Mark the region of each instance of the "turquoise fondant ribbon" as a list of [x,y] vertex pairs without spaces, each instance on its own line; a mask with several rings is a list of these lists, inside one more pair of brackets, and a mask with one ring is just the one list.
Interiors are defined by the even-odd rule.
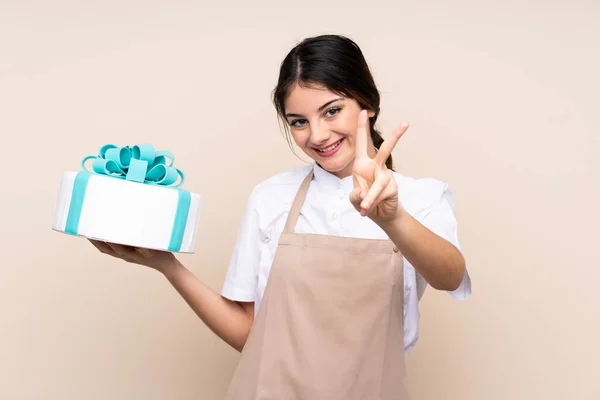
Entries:
[[[174,155],[166,150],[156,151],[152,144],[147,143],[130,146],[119,147],[112,144],[107,144],[102,146],[97,156],[88,156],[83,159],[81,163],[82,168],[87,171],[85,163],[89,160],[93,158],[92,167],[93,172],[113,177],[146,184],[167,185],[165,186],[173,185],[181,176],[181,181],[175,187],[182,185],[185,179],[183,172],[174,166]],[[167,159],[171,162],[167,165]]]
[[[112,144],[102,146],[97,156],[87,156],[82,160],[81,165],[84,171],[79,172],[75,179],[66,223],[65,232],[78,235],[79,222],[90,176],[94,173],[145,184],[167,186],[178,191],[178,202],[168,246],[168,251],[180,251],[187,222],[191,199],[191,195],[188,191],[177,188],[183,184],[184,178],[183,172],[173,166],[174,160],[172,153],[164,150],[157,152],[151,144],[144,144],[131,146],[119,147]],[[86,168],[85,164],[89,159],[93,159],[91,172]],[[173,185],[180,176],[180,181],[177,185]],[[171,162],[167,165],[167,159]]]

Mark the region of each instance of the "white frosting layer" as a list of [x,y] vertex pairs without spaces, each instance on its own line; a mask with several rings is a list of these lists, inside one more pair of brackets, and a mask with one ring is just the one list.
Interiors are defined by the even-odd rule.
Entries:
[[[137,183],[95,174],[89,178],[86,194],[83,202],[77,234],[84,237],[139,247],[163,250],[168,250],[178,202],[178,192],[171,188]],[[53,229],[60,232],[65,232],[73,188],[77,172],[64,172],[61,181],[53,221]],[[197,234],[201,202],[199,194],[191,193],[190,206],[180,252],[193,253]]]

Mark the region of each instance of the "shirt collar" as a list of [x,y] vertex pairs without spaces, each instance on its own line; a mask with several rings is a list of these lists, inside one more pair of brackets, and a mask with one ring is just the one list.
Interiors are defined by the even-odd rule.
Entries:
[[339,192],[340,190],[346,193],[350,193],[354,186],[352,176],[349,176],[341,179],[321,167],[315,162],[313,167],[314,173],[314,180],[317,184],[319,188],[325,191],[335,191]]

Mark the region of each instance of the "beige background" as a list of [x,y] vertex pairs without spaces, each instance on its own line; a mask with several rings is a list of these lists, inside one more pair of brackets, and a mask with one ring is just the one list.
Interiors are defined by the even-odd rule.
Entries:
[[409,384],[414,399],[600,399],[600,306],[598,257],[600,182],[598,96],[600,89],[600,4],[593,1],[460,1],[367,3],[325,2],[221,3],[114,0],[101,2],[4,0],[0,2],[0,134],[4,145],[0,216],[2,256],[0,263],[0,399],[221,399],[238,356],[209,331],[161,276],[147,269],[101,256],[88,242],[51,231],[51,220],[61,172],[78,168],[80,159],[106,142],[129,144],[148,141],[174,152],[178,164],[187,174],[186,188],[201,194],[204,201],[197,253],[180,259],[209,286],[220,290],[246,200],[252,187],[265,177],[302,163],[288,148],[279,131],[270,97],[281,59],[303,37],[328,32],[348,34],[361,44],[383,95],[381,128],[386,133],[403,118],[412,124],[395,153],[401,173],[416,176],[432,176],[449,182],[457,199],[461,238],[473,281],[474,296],[463,304],[430,289],[422,301],[422,336],[417,348],[408,358]]

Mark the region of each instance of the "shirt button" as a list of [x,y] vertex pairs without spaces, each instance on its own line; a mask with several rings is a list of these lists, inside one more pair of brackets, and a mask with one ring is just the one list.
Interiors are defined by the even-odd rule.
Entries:
[[337,220],[338,215],[336,214],[338,213],[334,213],[334,215],[333,213],[331,217],[333,220]]
[[396,253],[400,252],[399,251],[399,250],[395,245],[393,248],[393,252]]

